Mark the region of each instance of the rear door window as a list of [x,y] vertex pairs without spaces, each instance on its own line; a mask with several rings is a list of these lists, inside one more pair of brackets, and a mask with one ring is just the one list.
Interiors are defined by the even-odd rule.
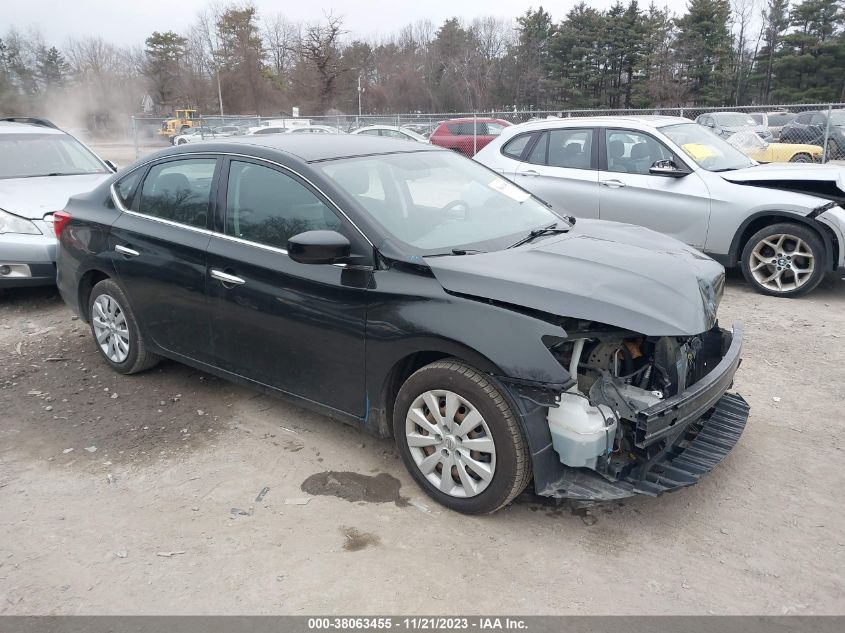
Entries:
[[210,200],[214,174],[217,162],[215,158],[197,158],[165,162],[152,166],[144,181],[141,193],[139,212],[154,217],[168,220],[195,227],[204,228],[208,226]]

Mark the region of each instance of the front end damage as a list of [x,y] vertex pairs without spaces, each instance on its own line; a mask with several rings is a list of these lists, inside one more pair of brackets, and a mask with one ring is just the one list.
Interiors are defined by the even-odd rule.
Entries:
[[[537,493],[544,496],[594,501],[616,499],[638,494],[655,495],[696,483],[700,477],[712,470],[735,446],[747,421],[749,408],[741,396],[727,393],[739,365],[743,330],[736,324],[730,331],[716,326],[696,336],[644,336],[629,332],[580,328],[565,339],[551,341],[548,348],[573,377],[571,386],[552,395],[545,410],[552,445],[535,457]],[[531,401],[542,403],[535,392]]]

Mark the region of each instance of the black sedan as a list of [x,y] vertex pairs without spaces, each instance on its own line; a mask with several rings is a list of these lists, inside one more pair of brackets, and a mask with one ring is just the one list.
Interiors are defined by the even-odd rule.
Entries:
[[393,436],[406,467],[428,494],[453,509],[469,513],[492,512],[509,502],[531,482],[539,495],[594,500],[658,493],[694,483],[732,449],[743,429],[749,410],[741,397],[727,393],[740,360],[741,330],[720,328],[715,319],[724,281],[722,266],[683,244],[640,227],[568,218],[483,166],[442,148],[366,136],[304,137],[281,135],[208,142],[165,150],[135,163],[88,194],[76,196],[54,220],[59,241],[58,284],[65,301],[88,322],[103,360],[121,374],[141,372],[163,356],[295,401],[381,436]]

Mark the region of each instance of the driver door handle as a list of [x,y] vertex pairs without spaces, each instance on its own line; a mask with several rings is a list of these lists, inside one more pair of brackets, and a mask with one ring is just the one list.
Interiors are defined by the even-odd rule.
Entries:
[[234,275],[229,274],[219,270],[211,269],[210,276],[214,279],[221,281],[225,286],[226,284],[233,285],[241,285],[245,284],[245,280],[241,278]]
[[540,174],[534,170],[525,170],[527,171],[519,172],[519,174],[523,176],[534,177],[539,176]]
[[604,186],[614,188],[618,188],[625,187],[627,184],[617,179],[610,179],[608,180],[603,180],[599,183]]

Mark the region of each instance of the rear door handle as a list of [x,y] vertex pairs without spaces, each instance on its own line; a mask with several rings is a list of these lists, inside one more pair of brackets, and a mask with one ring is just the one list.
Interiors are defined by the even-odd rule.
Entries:
[[139,256],[139,252],[133,249],[117,244],[119,245],[115,245],[114,250],[119,253],[125,256],[130,257],[134,257]]
[[527,171],[519,172],[520,175],[524,176],[535,177],[540,175],[539,173],[534,170],[525,170]]
[[616,179],[605,180],[601,181],[601,184],[606,187],[617,188],[625,187],[626,183]]
[[212,269],[210,274],[212,278],[221,281],[225,285],[241,285],[245,284],[245,280],[239,277],[214,269]]

